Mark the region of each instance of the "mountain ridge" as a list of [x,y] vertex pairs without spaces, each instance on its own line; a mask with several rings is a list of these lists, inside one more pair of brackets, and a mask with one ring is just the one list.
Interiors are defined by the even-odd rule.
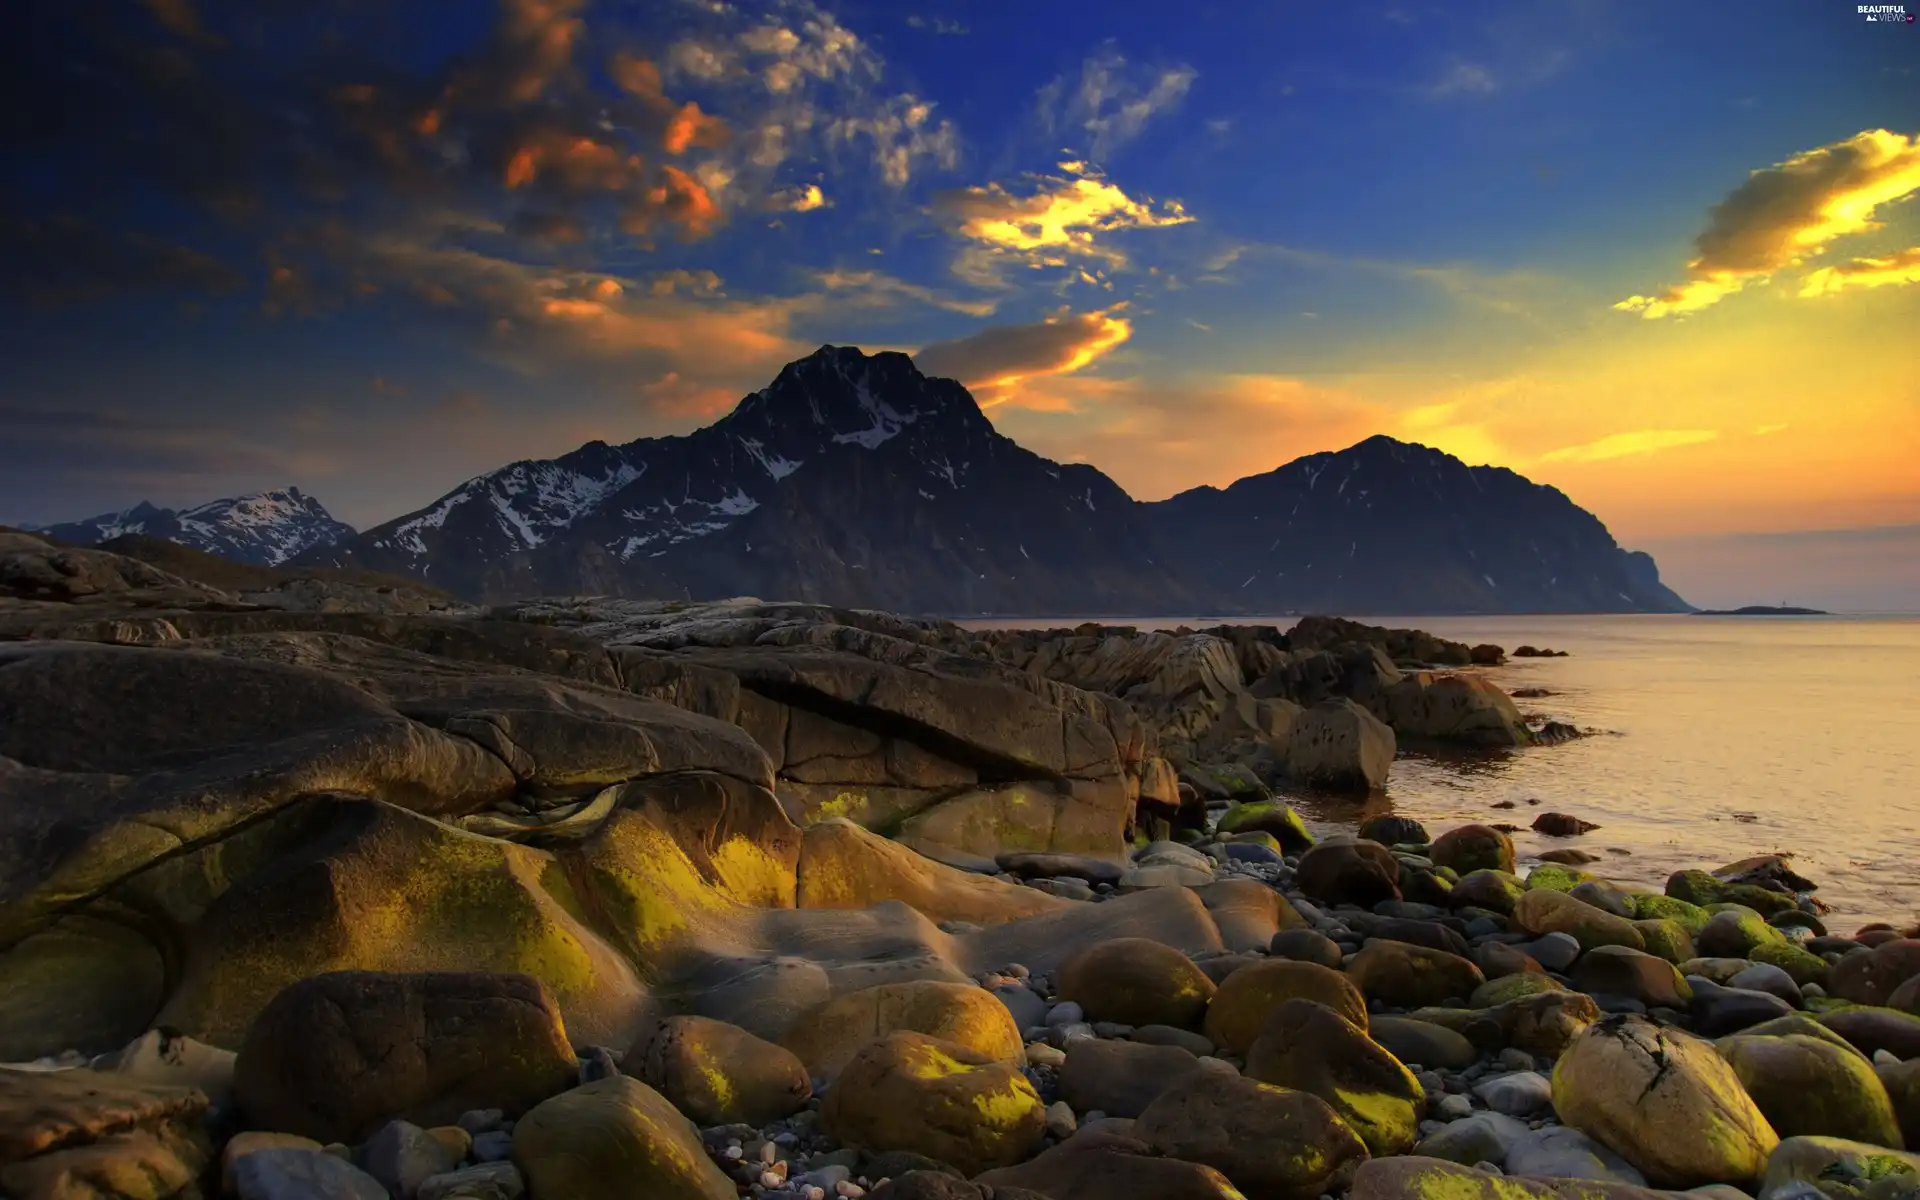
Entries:
[[684,435],[587,444],[551,459],[524,459],[472,477],[428,505],[351,536],[319,541],[285,560],[308,566],[349,567],[416,578],[472,601],[497,603],[539,595],[582,594],[689,600],[745,595],[944,615],[1141,616],[1617,611],[1686,611],[1690,606],[1661,584],[1651,557],[1619,548],[1600,520],[1557,490],[1500,467],[1470,467],[1442,451],[1377,435],[1344,450],[1315,453],[1219,488],[1207,484],[1159,501],[1139,502],[1093,465],[1050,461],[999,433],[962,384],[923,374],[907,355],[828,345],[790,364],[718,420]]
[[279,566],[312,549],[356,535],[353,527],[335,519],[317,499],[291,486],[220,499],[178,510],[142,502],[126,509],[78,520],[37,527],[35,531],[69,544],[94,545],[125,536],[155,537],[236,561],[261,566]]

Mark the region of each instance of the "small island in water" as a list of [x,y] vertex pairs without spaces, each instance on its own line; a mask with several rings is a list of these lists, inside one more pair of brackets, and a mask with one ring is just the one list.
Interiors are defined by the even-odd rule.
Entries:
[[1775,606],[1759,605],[1751,605],[1734,609],[1722,610],[1697,610],[1691,615],[1712,616],[1794,616],[1831,615],[1828,611],[1811,608],[1782,605]]

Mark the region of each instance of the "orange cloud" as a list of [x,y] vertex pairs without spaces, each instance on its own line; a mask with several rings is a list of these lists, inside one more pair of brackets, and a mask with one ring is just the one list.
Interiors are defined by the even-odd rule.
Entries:
[[1844,264],[1819,269],[1808,275],[1799,294],[1803,299],[1836,294],[1848,288],[1863,287],[1870,288],[1920,283],[1920,247],[1912,247],[1883,258],[1856,258]]
[[683,170],[672,166],[661,166],[657,183],[641,192],[622,211],[621,224],[625,232],[646,237],[657,223],[678,226],[683,240],[693,240],[710,235],[721,220],[720,210],[707,188]]
[[1156,209],[1150,201],[1135,200],[1083,162],[1061,162],[1062,176],[1035,176],[1033,193],[1020,197],[996,183],[943,193],[934,198],[934,211],[948,221],[954,233],[975,244],[975,256],[963,255],[955,269],[979,282],[998,281],[997,262],[1010,259],[1031,267],[1063,267],[1073,258],[1094,259],[1115,267],[1125,266],[1125,254],[1100,240],[1101,236],[1124,230],[1185,224],[1194,220],[1177,201],[1166,201]]
[[1719,436],[1718,430],[1684,429],[1648,429],[1612,434],[1593,441],[1549,451],[1541,456],[1542,462],[1597,462],[1655,453],[1669,449],[1700,444],[1717,440]]
[[1651,319],[1701,310],[1818,252],[1836,239],[1879,227],[1872,219],[1880,207],[1920,191],[1920,137],[1911,138],[1882,129],[1864,131],[1847,140],[1801,153],[1774,167],[1757,171],[1711,210],[1707,228],[1694,240],[1698,254],[1688,265],[1688,280],[1653,296],[1632,296],[1612,306]]
[[956,379],[977,392],[984,408],[1014,400],[1022,383],[1033,378],[1071,374],[1088,365],[1128,339],[1133,331],[1129,321],[1117,313],[1125,306],[1118,305],[1111,309],[1051,318],[1035,324],[993,326],[968,337],[927,346],[914,355],[918,366],[925,374]]
[[696,102],[677,104],[665,94],[662,76],[657,66],[649,60],[623,53],[614,57],[609,69],[616,83],[636,99],[654,127],[662,151],[669,156],[678,156],[693,148],[718,148],[727,142],[730,130],[720,118],[704,112]]

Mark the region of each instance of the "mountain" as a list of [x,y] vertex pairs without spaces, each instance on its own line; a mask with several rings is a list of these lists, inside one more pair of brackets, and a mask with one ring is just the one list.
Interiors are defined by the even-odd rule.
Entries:
[[1620,549],[1602,522],[1559,491],[1497,466],[1472,467],[1439,450],[1377,435],[1343,451],[1314,454],[1222,488],[1200,487],[1142,507],[1169,560],[1192,585],[1236,611],[1364,613],[1687,611],[1690,606],[1661,583],[1651,556]]
[[216,501],[183,510],[161,508],[145,502],[123,511],[41,528],[39,532],[71,544],[92,545],[131,534],[170,541],[239,562],[275,567],[314,547],[328,545],[355,536],[354,528],[333,518],[319,501],[291,487]]
[[737,595],[849,603],[903,611],[998,612],[1143,611],[1201,603],[1157,562],[1138,504],[1093,466],[1052,463],[997,433],[962,385],[922,375],[906,355],[828,346],[784,368],[769,386],[745,398],[728,416],[691,434],[610,446],[597,441],[552,461],[521,461],[469,481],[429,507],[309,554],[304,561],[414,575],[462,596],[495,601],[535,594],[582,593],[690,598]]
[[1092,466],[1050,462],[998,434],[961,384],[922,375],[906,355],[828,346],[796,362],[714,424],[684,436],[589,444],[553,460],[525,460],[472,479],[425,509],[301,556],[301,562],[412,575],[472,601],[495,602],[537,594],[596,594],[683,599],[751,595],[915,612],[1092,615],[1574,611],[1685,611],[1685,603],[1660,584],[1652,559],[1620,550],[1602,524],[1559,492],[1498,468],[1470,467],[1436,450],[1377,437],[1341,452],[1308,456],[1268,474],[1143,505]]

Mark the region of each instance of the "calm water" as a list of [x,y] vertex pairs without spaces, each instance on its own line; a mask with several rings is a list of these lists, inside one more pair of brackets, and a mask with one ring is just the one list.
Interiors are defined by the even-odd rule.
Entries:
[[[1546,688],[1550,697],[1516,700],[1523,712],[1544,714],[1605,733],[1564,744],[1490,756],[1445,759],[1403,754],[1393,767],[1385,805],[1440,830],[1470,820],[1529,825],[1535,812],[1554,810],[1578,815],[1602,827],[1578,839],[1553,839],[1524,830],[1513,836],[1524,861],[1549,848],[1573,845],[1604,857],[1589,869],[1624,882],[1657,885],[1681,866],[1711,867],[1759,852],[1787,852],[1835,911],[1834,928],[1843,933],[1868,920],[1910,921],[1920,912],[1920,617],[1714,618],[1685,616],[1546,616],[1466,618],[1366,618],[1370,623],[1421,628],[1464,642],[1546,646],[1571,652],[1568,658],[1523,660],[1486,672],[1506,689]],[[1304,817],[1322,829],[1353,826],[1360,807],[1295,797]],[[1173,628],[1179,621],[1141,621],[1142,628]],[[1039,622],[967,622],[1007,628]],[[1293,617],[1269,621],[1286,629]]]

